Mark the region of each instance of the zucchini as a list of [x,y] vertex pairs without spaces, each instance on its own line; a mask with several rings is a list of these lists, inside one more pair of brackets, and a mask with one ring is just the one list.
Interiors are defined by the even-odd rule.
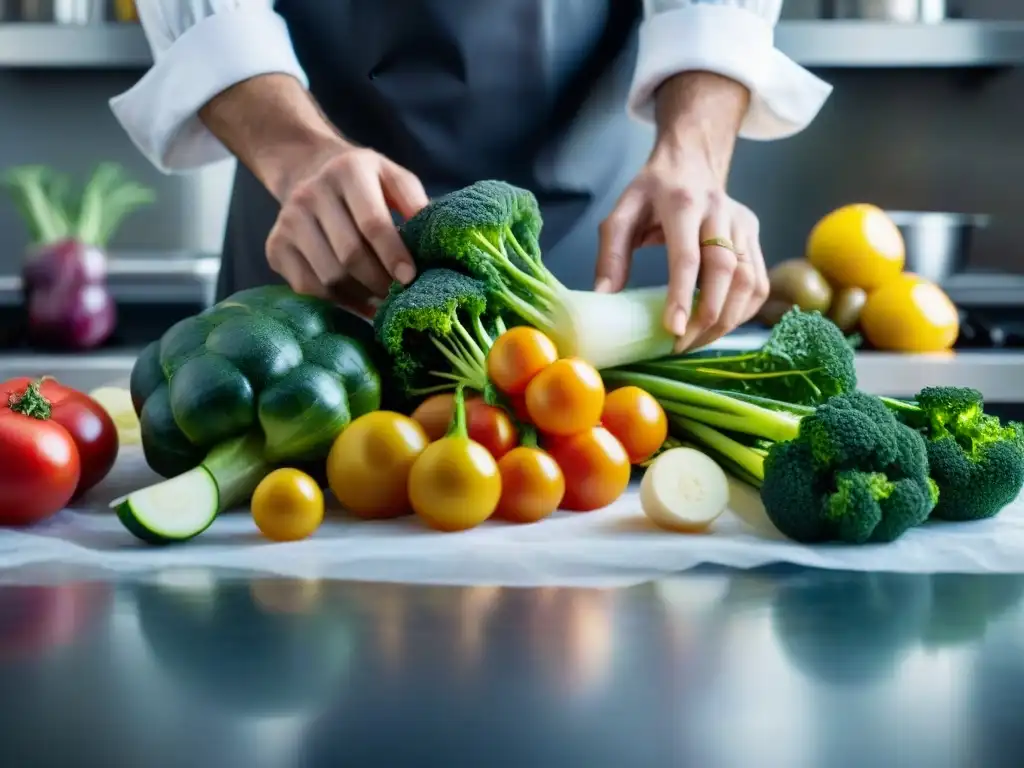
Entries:
[[134,535],[141,540],[151,544],[166,544],[188,540],[205,531],[213,522],[220,508],[219,491],[213,476],[204,467],[200,466],[178,476],[135,492],[113,503],[120,522]]

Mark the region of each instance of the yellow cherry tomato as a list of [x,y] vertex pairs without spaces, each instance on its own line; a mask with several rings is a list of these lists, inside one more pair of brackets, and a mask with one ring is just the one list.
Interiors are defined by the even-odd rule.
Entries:
[[398,517],[409,513],[408,480],[413,463],[428,445],[428,438],[422,426],[408,416],[388,411],[375,411],[363,415],[352,422],[337,438],[328,456],[326,469],[329,487],[341,505],[354,515],[364,519],[382,519]]
[[465,437],[446,437],[429,445],[413,465],[409,480],[409,496],[414,512],[432,528],[448,532],[470,529],[485,521],[494,513],[501,495],[501,479],[496,462],[485,447]]
[[430,527],[443,531],[458,531],[473,528],[486,520],[494,513],[501,495],[502,484],[497,462],[486,448],[468,437],[466,422],[466,411],[462,391],[458,390],[455,399],[455,416],[453,427],[447,436],[428,445],[413,464],[408,481],[409,500],[415,513]]
[[251,513],[256,526],[267,539],[280,542],[301,540],[311,536],[320,526],[324,517],[324,499],[322,491],[314,479],[305,473],[295,469],[284,468],[273,471],[260,482],[253,494],[251,502]]
[[952,348],[959,335],[959,315],[955,305],[938,285],[913,273],[906,273],[869,293],[860,317],[860,327],[866,339],[877,349],[890,351],[924,353],[944,352]]
[[901,232],[889,216],[877,206],[866,204],[854,204],[841,207],[821,219],[812,230],[808,239],[806,258],[834,287],[858,287],[869,291],[882,285],[899,275],[905,264],[905,245]]

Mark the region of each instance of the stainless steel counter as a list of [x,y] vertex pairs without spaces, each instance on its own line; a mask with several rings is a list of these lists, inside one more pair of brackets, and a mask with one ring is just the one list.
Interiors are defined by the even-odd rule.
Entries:
[[[857,354],[857,369],[862,389],[872,393],[900,397],[911,396],[924,386],[935,385],[968,386],[982,391],[988,401],[995,403],[1024,403],[1024,350],[1018,351],[984,351],[939,355],[907,355],[867,352]],[[103,352],[75,355],[23,354],[0,355],[0,378],[27,375],[52,375],[74,386],[86,389],[106,384],[126,384],[135,356],[135,349],[121,352]],[[733,334],[715,347],[723,349],[750,349],[760,344],[765,335],[756,333]]]
[[165,572],[157,581],[141,582],[94,573],[68,577],[48,568],[44,574],[0,573],[0,757],[4,765],[46,768],[105,766],[255,768],[415,767],[560,768],[998,768],[1024,765],[1020,727],[1024,688],[1024,577],[858,574],[778,569],[743,572],[702,571],[624,590],[449,588],[286,580],[203,570]]

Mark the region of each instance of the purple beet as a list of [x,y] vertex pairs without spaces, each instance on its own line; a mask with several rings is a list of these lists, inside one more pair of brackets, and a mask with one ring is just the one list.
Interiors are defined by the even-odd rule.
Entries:
[[27,304],[29,338],[35,344],[79,350],[93,348],[105,342],[112,334],[116,325],[116,307],[107,288],[105,256],[100,249],[67,239],[36,250],[28,259],[23,271],[24,291]]

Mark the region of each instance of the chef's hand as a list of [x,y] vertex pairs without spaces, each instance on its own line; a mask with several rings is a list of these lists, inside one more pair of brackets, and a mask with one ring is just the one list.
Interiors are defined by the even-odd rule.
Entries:
[[[706,345],[754,317],[768,295],[769,283],[759,240],[759,222],[754,212],[727,196],[725,184],[734,141],[748,98],[740,85],[708,73],[690,73],[678,76],[661,87],[658,98],[659,137],[646,164],[624,192],[601,228],[596,290],[620,291],[626,284],[635,248],[665,243],[668,257],[669,289],[664,318],[666,328],[677,337],[676,351]],[[695,287],[700,289],[699,301],[693,301]],[[700,244],[714,238],[719,245]]]
[[296,292],[329,298],[369,318],[375,312],[375,299],[385,298],[393,279],[407,285],[416,275],[414,264],[395,227],[391,210],[409,219],[429,201],[422,185],[415,175],[371,149],[342,144],[336,151],[316,157],[283,198],[280,213],[266,243],[267,262]]

